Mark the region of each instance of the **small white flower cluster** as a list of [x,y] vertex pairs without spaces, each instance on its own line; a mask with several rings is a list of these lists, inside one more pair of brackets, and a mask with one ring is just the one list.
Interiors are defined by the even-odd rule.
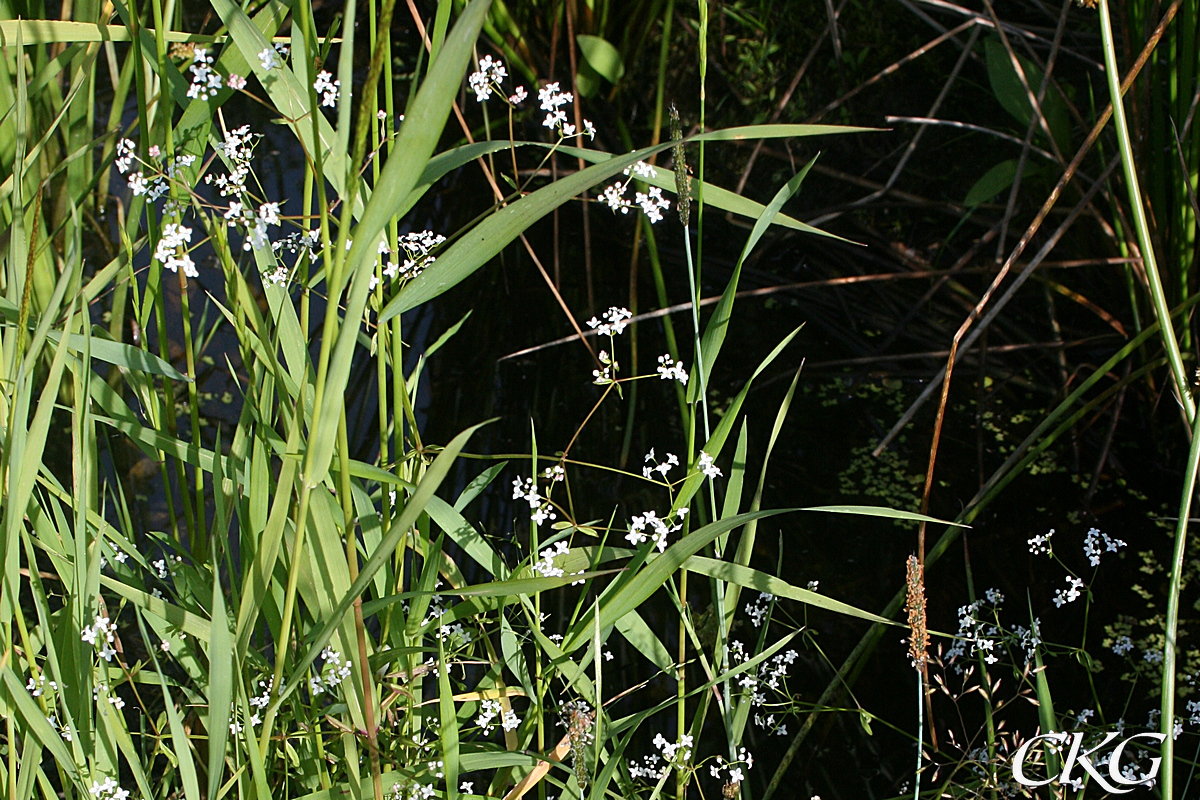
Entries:
[[268,226],[280,227],[281,221],[279,215],[280,205],[274,202],[262,203],[255,212],[242,201],[234,200],[223,216],[229,227],[242,227],[246,232],[243,244],[243,251],[260,250],[271,244],[268,232]]
[[[262,691],[259,695],[249,698],[249,703],[255,710],[247,720],[252,728],[259,726],[261,722],[260,713],[270,704],[274,678],[271,677],[265,680],[259,680],[258,685]],[[231,720],[230,727],[231,733],[236,734],[241,732],[242,726],[232,717],[233,707],[231,703]],[[317,690],[313,691],[314,695],[321,692]]]
[[115,150],[117,156],[114,163],[120,173],[125,174],[130,168],[135,157],[133,152],[136,146],[135,142],[127,138],[122,138],[117,143]]
[[317,676],[310,677],[310,691],[314,697],[324,692],[335,688],[351,674],[352,661],[346,660],[343,665],[341,653],[329,647],[325,647],[321,654],[323,665]]
[[93,687],[93,701],[98,702],[102,694],[106,696],[107,701],[117,710],[122,710],[126,705],[124,699],[119,696],[109,692],[109,686],[102,682]]
[[712,479],[722,476],[722,472],[714,463],[714,458],[705,452],[701,451],[698,458],[698,468],[707,478]]
[[738,755],[738,760],[733,762],[726,761],[722,756],[718,755],[714,763],[709,766],[709,773],[714,779],[724,780],[729,784],[741,784],[744,780],[743,765],[748,772],[753,766],[753,755],[744,747],[740,747]]
[[306,232],[294,231],[272,243],[273,250],[277,253],[284,251],[293,255],[302,252],[306,253],[312,261],[321,251],[321,234],[319,229],[313,229]]
[[277,43],[271,48],[266,48],[258,54],[258,59],[263,70],[268,71],[283,66],[283,60],[287,58],[289,53],[289,46],[283,43]]
[[565,469],[562,464],[558,464],[551,467],[547,467],[542,474],[542,478],[553,483],[560,482],[565,480]]
[[553,548],[548,547],[541,552],[541,560],[533,564],[533,569],[546,577],[561,577],[566,573],[562,568],[555,566],[555,558],[560,555],[566,555],[570,549],[568,543],[564,540],[559,540]]
[[1115,654],[1122,657],[1129,654],[1134,648],[1134,644],[1131,638],[1126,635],[1122,635],[1115,640],[1111,648]]
[[468,79],[469,86],[475,93],[478,102],[482,103],[489,99],[494,91],[500,92],[500,84],[507,75],[503,62],[497,59],[493,59],[491,55],[485,55],[478,63],[478,70],[471,74]]
[[765,621],[775,597],[771,593],[760,592],[758,597],[755,601],[748,603],[745,607],[745,611],[750,616],[751,621],[755,628],[760,628]]
[[47,681],[44,672],[38,676],[36,680],[32,677],[29,678],[26,688],[34,698],[41,697],[47,689],[54,691],[58,690],[58,684],[54,681]]
[[596,385],[607,385],[615,382],[615,376],[619,369],[619,365],[609,354],[606,350],[601,350],[598,355],[598,359],[601,365],[600,369],[593,370],[593,383]]
[[108,617],[97,615],[94,619],[93,625],[84,627],[81,631],[81,641],[93,645],[100,645],[99,656],[109,663],[116,652],[111,645],[115,641],[116,627],[115,623],[111,623]]
[[[787,675],[789,667],[793,664],[798,656],[797,651],[791,649],[776,655],[760,664],[757,671],[743,673],[737,681],[741,688],[750,691],[755,705],[763,705],[766,696],[758,691],[764,686],[778,692],[783,690],[781,682]],[[730,643],[729,650],[735,664],[749,660],[740,641],[735,640]],[[760,724],[760,727],[770,727],[765,724]]]
[[[576,126],[567,122],[567,116],[563,106],[575,102],[572,93],[561,91],[559,82],[552,82],[539,90],[540,109],[547,113],[542,125],[558,132],[560,138],[575,136],[577,132]],[[591,139],[595,137],[596,129],[590,121],[584,119],[582,123],[583,127],[583,133]]]
[[[414,278],[437,260],[431,253],[434,249],[446,241],[446,237],[428,230],[418,232],[411,232],[398,239],[398,247],[406,255],[401,263],[391,258],[383,270],[384,276],[389,280]],[[380,242],[380,255],[392,252],[385,242]],[[373,277],[370,289],[374,290],[376,283]]]
[[512,481],[513,491],[512,499],[524,499],[528,504],[531,511],[530,520],[540,527],[547,520],[555,520],[556,516],[550,501],[540,495],[534,478],[527,478],[523,480],[518,478]]
[[223,82],[222,76],[212,69],[213,58],[209,55],[207,49],[195,48],[193,59],[190,71],[193,75],[192,81],[187,92],[189,98],[206,101],[216,96],[217,92],[222,88]]
[[[669,471],[675,466],[679,465],[679,460],[673,453],[665,453],[665,460],[661,462],[657,460],[654,449],[652,447],[645,457],[645,463],[642,469],[643,478],[651,479],[653,474],[657,472],[665,479]],[[651,467],[649,462],[654,462],[655,466]]]
[[1004,600],[1002,593],[990,588],[984,597],[958,609],[959,626],[955,642],[946,652],[947,663],[953,663],[957,674],[963,674],[964,666],[958,662],[961,658],[983,652],[986,664],[994,664],[999,660],[995,653],[995,640],[1000,637],[1001,631],[997,626],[982,618],[982,611],[990,605],[992,614],[997,613]]
[[1189,723],[1195,725],[1200,725],[1200,700],[1192,700],[1187,702],[1187,710],[1191,715],[1189,719]]
[[1051,539],[1055,533],[1055,529],[1050,529],[1046,535],[1036,535],[1028,540],[1029,551],[1034,554],[1043,554],[1053,555]]
[[89,790],[90,795],[97,800],[128,800],[131,795],[130,791],[120,787],[116,780],[110,777],[105,779],[103,782],[93,781],[92,785]]
[[685,369],[682,361],[674,361],[669,353],[659,357],[657,370],[662,380],[676,380],[686,386],[689,376]]
[[520,725],[520,720],[516,713],[511,709],[504,711],[499,700],[482,700],[480,715],[475,719],[475,724],[480,727],[485,734],[490,734],[497,724],[496,720],[499,718],[499,724],[506,732],[514,730]]
[[1096,528],[1092,528],[1085,534],[1084,553],[1088,558],[1091,566],[1098,566],[1103,552],[1118,552],[1120,547],[1125,547],[1126,543],[1122,540],[1111,537]]
[[[465,645],[470,643],[472,639],[472,633],[459,622],[454,622],[449,624],[440,624],[436,633],[438,639],[448,642],[448,646]],[[435,594],[431,598],[426,616],[422,624],[426,625],[439,620],[449,610],[442,604],[443,596]],[[425,663],[430,664],[435,664],[432,658]],[[442,585],[439,579],[438,588]],[[436,676],[436,669],[433,670]]]
[[236,73],[230,73],[226,80],[226,84],[230,89],[239,91],[244,89],[247,84],[246,78]]
[[[148,164],[153,170],[148,177],[143,171],[133,172],[127,179],[127,184],[134,196],[145,195],[150,202],[156,201],[169,192],[169,179],[174,177],[180,169],[191,166],[196,160],[195,155],[178,155],[163,169],[160,164]],[[118,143],[117,149],[118,157],[115,163],[121,173],[125,174],[134,157],[132,151],[135,145],[131,140],[125,139]],[[162,154],[159,146],[151,146],[148,155],[153,159],[160,159]]]
[[155,560],[150,564],[154,569],[157,576],[160,580],[165,580],[173,574],[170,564],[182,564],[182,557],[178,556],[173,556]]
[[387,800],[429,800],[436,795],[436,788],[431,784],[413,784],[407,787],[397,782],[393,784],[391,791],[386,796]]
[[322,107],[336,107],[340,96],[340,80],[333,80],[330,72],[323,70],[318,73],[317,78],[313,85],[314,90],[322,95],[321,103]]
[[[649,187],[646,193],[636,192],[633,203],[626,199],[625,195],[632,176],[624,181],[619,181],[605,188],[602,195],[602,200],[612,211],[627,214],[634,204],[638,205],[651,223],[660,222],[664,211],[670,208],[670,201],[662,196],[662,188],[655,186]],[[656,172],[654,167],[639,160],[633,167],[632,172],[640,177],[655,177]],[[631,170],[626,168],[623,174],[630,176]]]
[[591,328],[597,331],[598,335],[605,335],[612,336],[622,334],[633,314],[628,309],[619,307],[611,307],[600,316],[600,319],[594,316],[585,323]]
[[1060,607],[1064,605],[1075,601],[1082,595],[1081,590],[1084,585],[1083,581],[1072,576],[1066,576],[1068,588],[1064,590],[1060,589],[1054,594],[1053,601],[1056,607]]
[[1152,665],[1157,665],[1162,663],[1163,659],[1163,651],[1156,649],[1143,651],[1143,660]]
[[688,511],[687,507],[682,507],[678,511],[664,519],[658,517],[655,511],[647,511],[640,515],[633,516],[625,539],[636,547],[650,540],[661,553],[666,550],[668,534],[681,529],[683,519]]
[[[631,778],[655,781],[665,777],[672,767],[681,772],[689,768],[693,752],[693,736],[689,734],[683,735],[678,742],[670,742],[659,732],[652,741],[658,752],[644,757],[641,763],[632,760],[629,766]],[[660,761],[664,762],[663,766],[659,766]]]

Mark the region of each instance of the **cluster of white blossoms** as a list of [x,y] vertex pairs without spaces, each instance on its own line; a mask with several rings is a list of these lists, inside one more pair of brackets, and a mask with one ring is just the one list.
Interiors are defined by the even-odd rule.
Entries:
[[511,708],[505,712],[499,700],[483,700],[480,712],[474,723],[486,734],[490,734],[498,723],[506,732],[514,730],[520,725],[520,720],[516,713]]
[[629,765],[629,771],[632,778],[657,781],[665,777],[673,767],[682,772],[690,767],[693,750],[693,735],[685,734],[677,743],[668,740],[659,732],[652,742],[658,752],[644,756],[641,762],[631,761]]
[[602,194],[602,200],[612,211],[627,214],[634,204],[638,205],[651,223],[661,221],[664,211],[670,208],[670,201],[662,196],[662,188],[655,186],[649,187],[646,193],[636,192],[632,202],[625,197],[628,187],[634,176],[645,178],[655,178],[657,173],[654,167],[639,160],[633,167],[624,170],[624,174],[629,177],[623,181],[619,181],[605,188]]
[[[737,679],[739,687],[750,694],[752,707],[757,709],[767,705],[767,689],[785,695],[785,688],[782,683],[790,668],[798,657],[797,651],[790,649],[759,664],[756,670],[743,672]],[[766,714],[756,710],[754,717],[756,726],[765,729],[775,735],[786,736],[786,725],[777,723],[775,714]],[[752,656],[746,652],[743,644],[738,640],[730,640],[727,651],[730,666],[736,666],[750,660]]]
[[682,528],[683,520],[688,510],[686,506],[665,518],[659,518],[653,510],[632,517],[625,539],[636,547],[648,541],[654,544],[660,552],[666,551],[668,535]]
[[150,563],[158,578],[165,581],[166,579],[174,574],[172,569],[173,565],[182,564],[182,557],[178,556],[169,556],[156,560]]
[[[673,453],[666,453],[663,461],[660,462],[656,457],[654,449],[652,447],[645,457],[645,463],[642,469],[643,478],[651,479],[653,474],[658,473],[665,479],[668,473],[671,469],[679,464],[679,459]],[[650,466],[652,461],[655,466]]]
[[557,518],[549,499],[541,496],[539,492],[534,478],[527,478],[523,480],[518,478],[512,481],[513,491],[512,499],[524,499],[528,504],[531,511],[530,520],[540,527],[547,520],[553,520]]
[[545,577],[561,577],[565,575],[565,571],[554,564],[557,556],[568,554],[570,548],[566,540],[559,540],[553,548],[548,547],[541,552],[541,559],[533,564],[533,569]]
[[32,697],[37,698],[42,696],[46,690],[55,691],[59,688],[57,682],[47,680],[43,672],[35,679],[30,676],[26,687]]
[[744,781],[744,773],[743,768],[748,772],[753,766],[753,755],[744,747],[740,747],[738,754],[738,761],[729,762],[719,755],[715,757],[715,762],[709,766],[709,772],[712,777],[719,780],[724,780],[728,784],[738,785]]
[[478,70],[471,74],[468,79],[469,86],[475,93],[478,102],[482,103],[489,99],[494,92],[501,93],[500,84],[507,75],[503,62],[497,59],[493,59],[491,55],[485,55],[478,63]]
[[997,640],[1001,633],[998,627],[983,618],[983,612],[988,609],[994,616],[1005,599],[996,589],[988,589],[984,597],[958,609],[959,627],[954,643],[946,652],[946,661],[954,665],[957,672],[961,675],[965,668],[956,662],[963,657],[983,652],[986,663],[992,664],[999,660],[993,651]]
[[714,458],[705,452],[701,451],[698,458],[698,468],[704,475],[710,479],[714,479],[722,476],[722,472],[714,463]]
[[1091,566],[1098,566],[1103,552],[1118,552],[1119,548],[1127,546],[1124,541],[1110,536],[1100,531],[1096,528],[1091,528],[1085,535],[1085,541],[1083,549],[1085,555],[1089,560]]
[[310,677],[310,690],[313,696],[319,695],[325,691],[334,689],[351,674],[352,661],[347,660],[343,663],[341,653],[327,646],[321,653],[323,665],[317,676]]
[[[562,91],[558,82],[548,84],[539,90],[538,95],[540,103],[540,109],[546,112],[542,125],[557,132],[560,138],[565,138],[577,135],[578,131],[575,125],[567,122],[567,115],[563,107],[574,102],[574,96],[569,92]],[[596,132],[596,128],[591,121],[583,118],[582,123],[583,129],[581,133],[594,140]]]
[[[259,681],[258,686],[262,690],[260,694],[249,698],[249,704],[255,709],[247,720],[252,729],[260,725],[262,720],[260,714],[270,703],[274,680],[272,676],[271,678]],[[236,735],[242,732],[244,726],[237,720],[235,707],[231,702],[230,711],[230,733]],[[314,689],[313,694],[318,694],[324,689],[318,690]]]
[[596,369],[592,371],[594,384],[603,386],[616,382],[616,374],[619,370],[619,365],[614,358],[611,357],[607,350],[601,350],[597,357],[600,364],[600,369]]
[[111,694],[107,683],[101,682],[93,687],[93,701],[98,702],[103,694],[108,702],[117,710],[122,710],[126,704],[123,698],[115,694]]
[[93,781],[92,785],[89,790],[90,795],[97,800],[129,800],[131,795],[130,791],[120,787],[116,780],[110,777],[105,779],[103,782]]
[[1051,540],[1055,533],[1055,529],[1050,529],[1046,535],[1035,535],[1028,540],[1029,552],[1033,554],[1053,554]]
[[[399,238],[397,251],[392,251],[385,241],[380,243],[380,254],[404,255],[400,262],[393,258],[389,259],[389,263],[383,268],[383,275],[389,280],[414,278],[436,261],[436,257],[431,252],[446,241],[446,237],[428,230],[418,232],[411,232]],[[373,279],[371,286],[372,291],[376,285]]]
[[1057,590],[1052,600],[1057,608],[1067,604],[1073,602],[1083,595],[1081,591],[1084,585],[1083,581],[1072,576],[1066,576],[1068,588]]
[[116,652],[111,645],[115,642],[116,626],[108,617],[97,615],[92,625],[84,627],[81,631],[81,640],[86,643],[100,647],[99,656],[110,663]]
[[594,316],[585,323],[591,328],[597,331],[598,335],[605,335],[612,336],[622,334],[626,326],[633,315],[627,308],[611,307],[598,318]]
[[[159,146],[152,146],[147,154],[155,163],[145,163],[150,169],[149,174],[141,170],[128,174],[127,183],[134,197],[145,195],[151,203],[165,196],[169,190],[169,179],[175,177],[179,170],[190,166],[196,161],[196,157],[190,154],[178,155],[164,165],[160,161],[162,154]],[[121,174],[127,173],[136,157],[133,153],[136,144],[130,139],[122,139],[117,142],[115,165]]]
[[190,68],[193,77],[187,93],[189,98],[205,101],[215,97],[223,85],[223,80],[221,75],[212,69],[213,58],[209,55],[207,49],[195,48],[193,56],[193,62]]
[[277,43],[271,48],[264,48],[258,55],[260,65],[264,71],[270,71],[283,65],[283,60],[287,58],[289,53],[289,46],[283,43]]
[[746,603],[745,610],[755,628],[760,628],[765,621],[775,597],[774,595],[766,592],[760,592],[758,598],[752,602]]
[[338,101],[340,96],[340,80],[334,80],[332,74],[327,71],[323,70],[318,73],[317,78],[313,85],[314,90],[322,95],[321,104],[324,107],[336,107]]
[[674,361],[669,353],[659,357],[657,370],[662,380],[676,380],[681,384],[686,385],[689,377],[682,361]]

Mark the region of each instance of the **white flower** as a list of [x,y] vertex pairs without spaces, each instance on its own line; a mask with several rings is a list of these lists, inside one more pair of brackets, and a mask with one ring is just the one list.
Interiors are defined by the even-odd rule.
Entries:
[[491,55],[487,55],[478,62],[478,70],[469,76],[468,83],[476,95],[477,101],[481,103],[489,99],[494,90],[498,90],[500,84],[507,74],[502,62],[498,60],[494,60]]
[[473,793],[473,782],[469,781],[463,781],[460,785],[460,791],[464,793],[469,794]]
[[193,63],[190,69],[193,75],[192,82],[187,92],[188,97],[205,101],[215,96],[222,86],[223,80],[220,74],[212,70],[211,65],[213,60],[204,48],[196,48],[194,52]]
[[1134,646],[1133,642],[1129,636],[1122,635],[1118,637],[1112,645],[1113,653],[1119,656],[1125,656],[1133,650]]
[[236,73],[230,73],[226,80],[226,84],[230,89],[237,90],[241,90],[245,88],[246,84],[246,79]]
[[587,321],[588,326],[596,330],[599,335],[621,335],[633,314],[628,309],[615,307],[611,307],[601,315],[602,319],[592,318]]
[[512,105],[518,105],[528,98],[528,93],[524,86],[518,86],[513,94],[508,97],[508,102]]
[[631,167],[624,170],[623,174],[629,175],[631,171],[640,177],[647,178],[654,178],[657,174],[655,167],[643,161],[638,161]]
[[1036,535],[1028,540],[1029,551],[1034,554],[1039,554],[1043,553],[1052,554],[1052,546],[1050,541],[1056,531],[1051,528],[1048,533],[1044,535]]
[[702,451],[699,453],[698,466],[699,470],[708,478],[713,479],[719,477],[723,474],[719,468],[715,466],[713,457]]
[[114,163],[120,173],[125,174],[129,169],[133,159],[133,151],[136,146],[134,142],[128,138],[124,138],[119,140],[116,146],[116,151],[117,157]]
[[340,93],[340,80],[332,80],[332,74],[327,71],[322,70],[318,75],[316,80],[313,85],[315,91],[322,94],[322,107],[336,107]]
[[590,140],[594,140],[596,133],[596,128],[590,120],[584,119],[583,122],[584,133],[588,136]]
[[[176,273],[181,268],[187,277],[198,277],[199,273],[190,257],[186,251],[185,245],[191,241],[192,229],[175,223],[169,223],[163,226],[162,234],[156,248],[154,258],[162,263],[166,269]],[[184,255],[178,255],[179,248],[184,248]]]
[[1069,587],[1065,590],[1058,590],[1053,598],[1056,607],[1060,607],[1065,604],[1070,603],[1078,599],[1082,595],[1080,590],[1084,585],[1083,581],[1070,576],[1066,578]]
[[668,354],[664,354],[658,358],[659,365],[657,370],[662,380],[678,380],[681,384],[686,385],[689,377],[685,369],[682,361],[673,361],[672,357]]
[[627,184],[618,182],[605,188],[601,196],[602,201],[614,212],[619,211],[624,214],[627,214],[632,205],[629,201],[623,197]]
[[662,190],[658,187],[650,187],[647,194],[639,192],[635,193],[635,201],[641,208],[651,223],[659,222],[662,218],[662,212],[670,207],[670,202],[662,197]]
[[276,50],[272,48],[266,48],[257,55],[263,70],[269,71],[278,67],[281,63],[277,56]]

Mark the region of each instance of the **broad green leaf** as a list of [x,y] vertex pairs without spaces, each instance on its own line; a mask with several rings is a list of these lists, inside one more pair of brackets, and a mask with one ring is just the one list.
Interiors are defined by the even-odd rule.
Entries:
[[[965,206],[972,207],[987,201],[996,195],[1012,186],[1016,175],[1017,161],[1010,158],[995,165],[976,181],[969,190],[963,202]],[[1037,169],[1027,161],[1023,173],[1023,178],[1037,173]]]
[[600,76],[612,84],[617,84],[625,72],[625,67],[620,54],[616,48],[606,40],[601,37],[583,34],[578,34],[576,38],[581,52],[587,64]]
[[[989,79],[994,95],[1006,110],[1024,126],[1028,125],[1033,116],[1033,109],[1029,96],[1014,67],[1007,51],[997,37],[990,37],[985,42],[986,59]],[[1051,133],[1062,154],[1069,151],[1071,140],[1071,123],[1067,106],[1052,82],[1048,86],[1040,105]],[[1017,59],[1030,90],[1036,95],[1042,82],[1043,71],[1030,61],[1018,54]],[[1034,132],[1041,132],[1041,126],[1037,125]]]

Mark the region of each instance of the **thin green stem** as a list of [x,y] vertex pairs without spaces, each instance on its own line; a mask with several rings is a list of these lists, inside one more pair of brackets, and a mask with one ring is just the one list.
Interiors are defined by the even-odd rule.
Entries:
[[1099,13],[1108,87],[1113,108],[1113,118],[1117,136],[1123,171],[1136,233],[1145,271],[1152,304],[1160,324],[1160,330],[1169,365],[1187,421],[1191,423],[1195,417],[1195,403],[1188,390],[1189,383],[1183,358],[1174,328],[1170,322],[1170,313],[1157,264],[1144,207],[1130,136],[1125,115],[1111,22],[1107,0],[1099,0]]
[[1178,515],[1168,597],[1162,670],[1162,686],[1161,729],[1165,737],[1162,744],[1161,796],[1166,800],[1173,798],[1173,740],[1175,713],[1175,688],[1179,607],[1190,513],[1198,473],[1200,469],[1200,416],[1193,425],[1191,443]]

